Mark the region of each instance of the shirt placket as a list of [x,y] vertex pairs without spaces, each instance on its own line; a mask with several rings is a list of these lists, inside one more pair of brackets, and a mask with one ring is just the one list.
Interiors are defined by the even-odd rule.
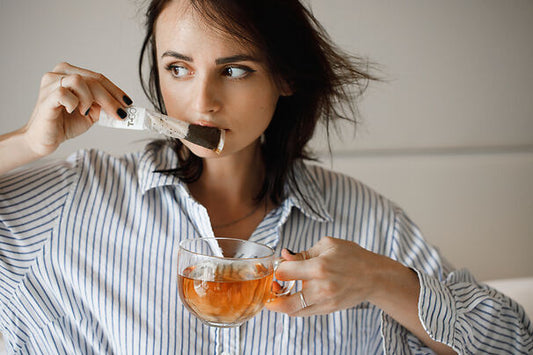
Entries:
[[242,355],[242,351],[241,342],[242,337],[241,333],[243,328],[239,326],[234,328],[215,328],[216,348],[216,355]]
[[[211,227],[210,219],[207,211],[205,207],[199,203],[193,198],[189,194],[185,187],[180,186],[182,196],[181,199],[181,203],[183,204],[183,208],[187,211],[186,214],[191,224],[198,234],[198,236],[203,238],[214,237],[214,233]],[[182,239],[192,238],[194,236],[188,236]]]

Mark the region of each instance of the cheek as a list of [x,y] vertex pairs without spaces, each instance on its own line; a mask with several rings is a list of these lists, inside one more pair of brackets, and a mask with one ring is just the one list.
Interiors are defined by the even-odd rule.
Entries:
[[267,98],[257,106],[261,116],[262,116],[268,119],[269,124],[275,111],[278,99],[278,96],[272,96]]
[[[182,100],[176,99],[179,97],[184,97],[180,93],[175,90],[171,90],[168,85],[165,85],[162,81],[161,86],[161,93],[163,101],[168,115],[172,116],[174,113],[174,117],[175,116],[180,113],[179,109],[184,106]],[[180,106],[180,102],[182,103]]]
[[260,120],[264,121],[266,119],[270,120],[276,108],[278,96],[274,90],[269,91],[269,90],[258,90],[254,91],[250,91],[247,96],[246,94],[246,99],[241,101],[242,108],[251,112],[255,112],[255,115],[259,121]]
[[266,129],[270,123],[275,109],[275,102],[273,103],[271,99],[260,98],[258,94],[255,96],[248,96],[239,101],[238,105],[233,106],[234,120],[234,127],[242,131],[260,133]]

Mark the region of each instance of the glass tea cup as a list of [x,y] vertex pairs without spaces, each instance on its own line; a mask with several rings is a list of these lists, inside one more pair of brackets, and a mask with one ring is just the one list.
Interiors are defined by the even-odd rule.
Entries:
[[183,240],[179,245],[178,258],[178,285],[180,298],[187,309],[205,324],[217,327],[236,327],[249,320],[261,310],[269,299],[287,295],[294,285],[295,281],[287,282],[284,286],[273,289],[274,273],[283,259],[275,257],[273,249],[263,244],[234,238],[200,238]]

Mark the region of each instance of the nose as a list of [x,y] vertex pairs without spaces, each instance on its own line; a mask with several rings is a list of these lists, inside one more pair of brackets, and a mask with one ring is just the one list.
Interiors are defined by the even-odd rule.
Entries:
[[220,110],[221,106],[221,102],[219,98],[219,92],[216,81],[212,78],[207,75],[205,76],[196,76],[194,91],[192,92],[194,103],[194,108],[198,113],[205,114],[211,114],[216,112]]

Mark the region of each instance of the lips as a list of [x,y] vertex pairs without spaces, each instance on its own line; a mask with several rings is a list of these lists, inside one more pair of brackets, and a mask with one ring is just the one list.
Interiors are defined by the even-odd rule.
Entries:
[[215,124],[209,121],[201,120],[194,123],[195,124],[202,126],[211,127],[217,127],[214,125]]
[[222,128],[210,121],[202,120],[192,123],[200,126],[213,127],[225,130],[227,131],[229,129]]

